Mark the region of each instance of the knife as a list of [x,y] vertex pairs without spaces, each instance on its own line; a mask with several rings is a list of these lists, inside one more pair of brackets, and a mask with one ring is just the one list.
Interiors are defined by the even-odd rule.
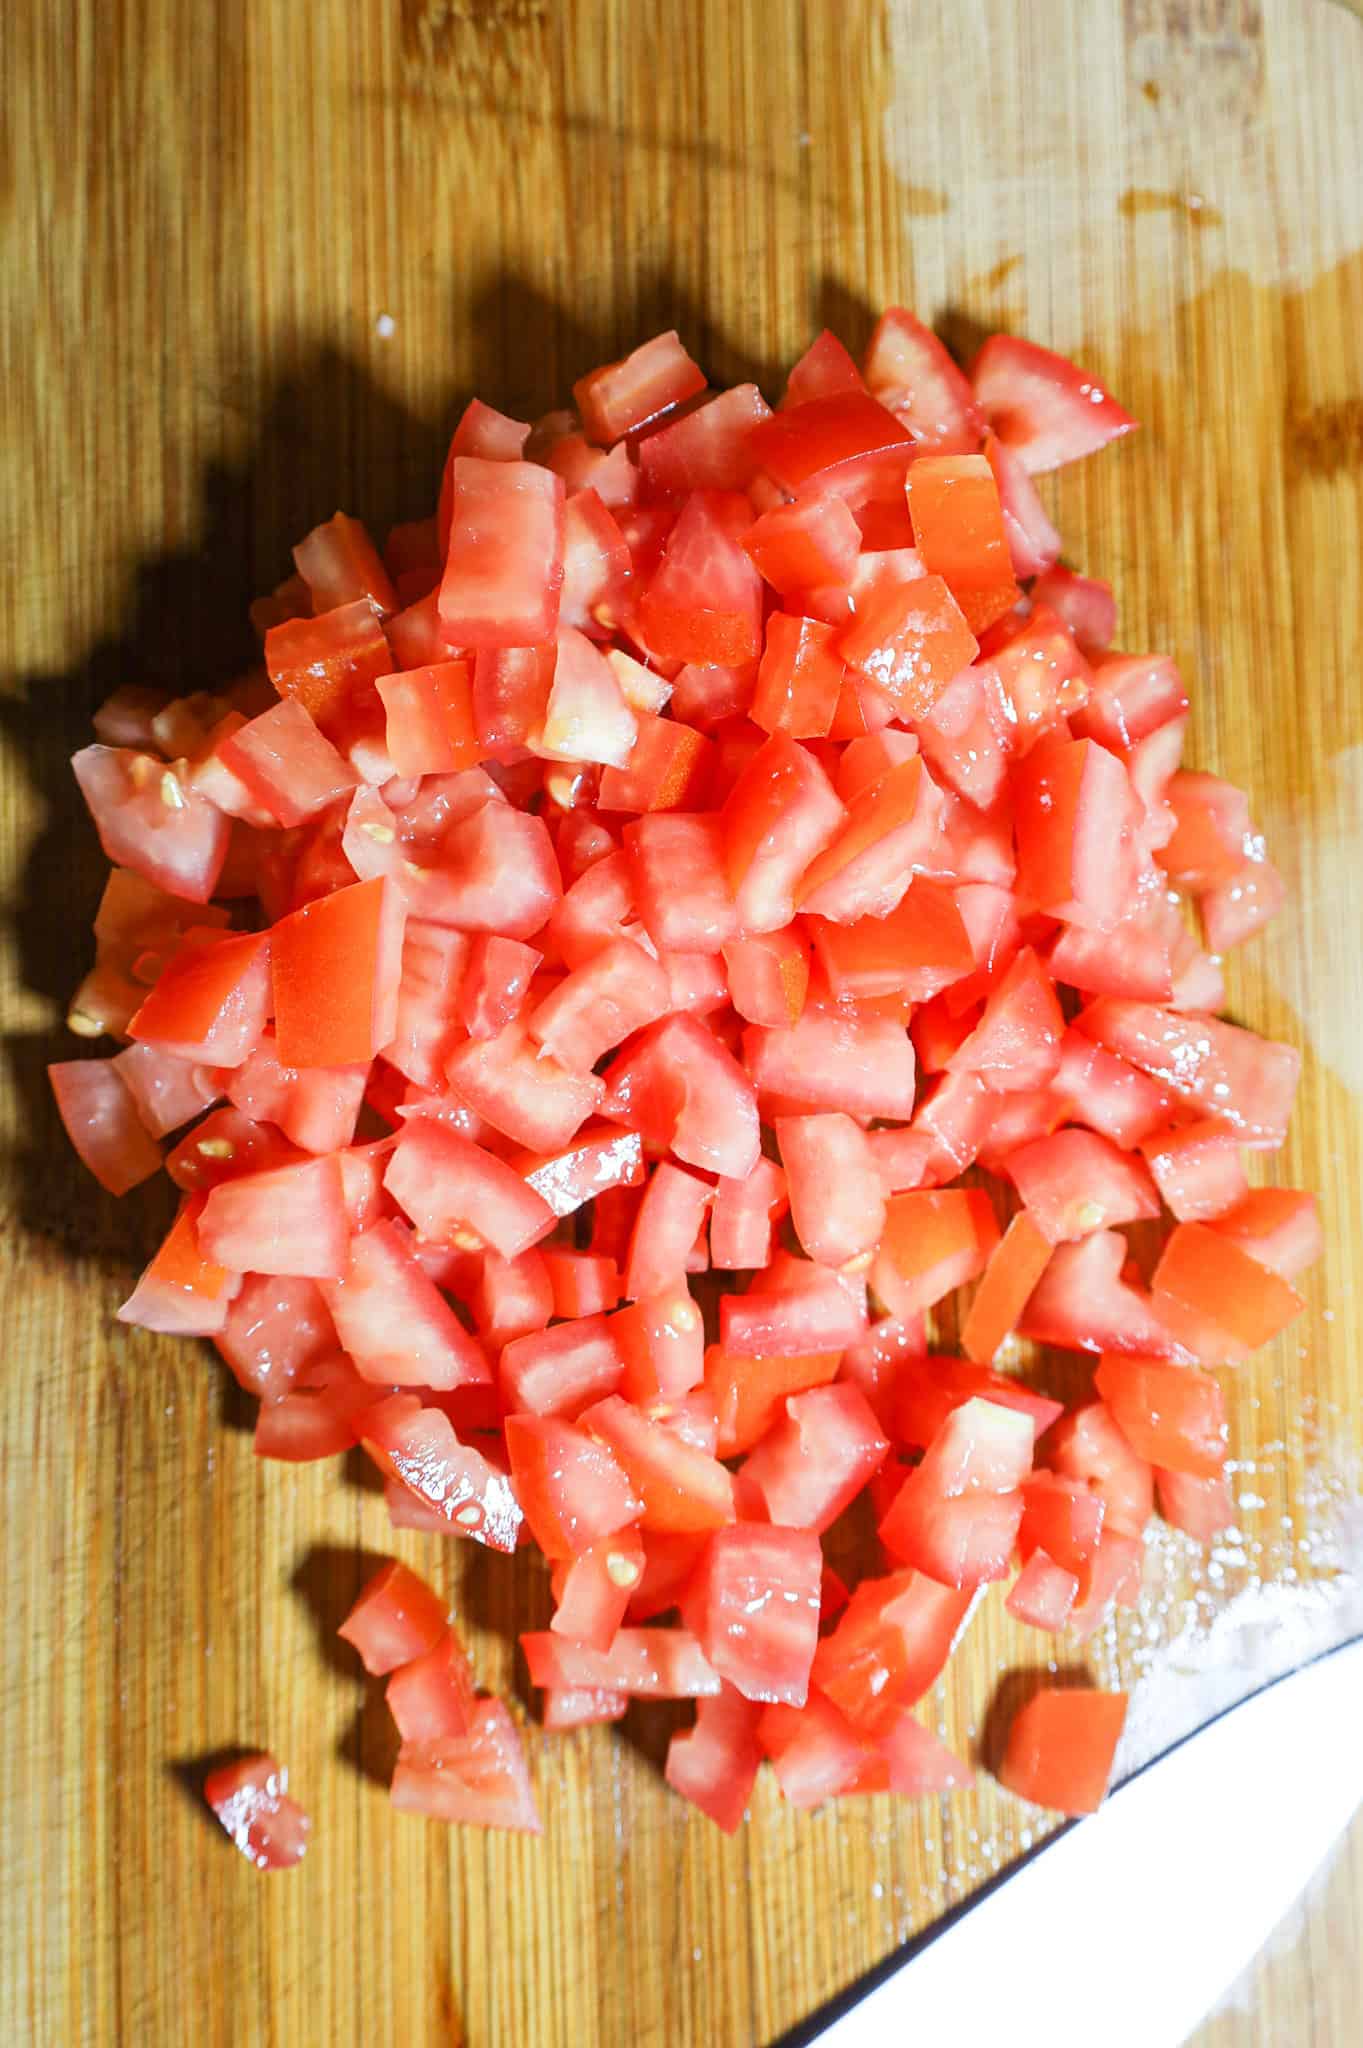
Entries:
[[1043,2040],[1052,2048],[1178,2048],[1249,1962],[1310,1879],[1363,1800],[1363,1638],[1336,1648],[1229,1709],[1126,1780],[1094,1816],[1065,1827],[980,1893],[789,2033],[776,2048],[873,2048],[882,2043],[955,2043],[962,2048],[1008,2040]]

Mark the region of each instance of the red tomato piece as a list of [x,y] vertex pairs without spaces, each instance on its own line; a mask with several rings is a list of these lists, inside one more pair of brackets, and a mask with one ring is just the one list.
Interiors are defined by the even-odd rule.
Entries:
[[[1045,1455],[1049,1467],[1061,1477],[1084,1484],[1105,1504],[1104,1531],[1140,1537],[1153,1511],[1153,1479],[1149,1463],[1134,1449],[1101,1399],[1071,1411],[1049,1432]],[[1049,1542],[1045,1545],[1057,1560],[1068,1567],[1072,1561]]]
[[1087,578],[1053,563],[1039,578],[1034,590],[1034,599],[1048,605],[1062,618],[1081,646],[1090,654],[1106,650],[1111,644],[1116,629],[1116,605],[1110,584],[1100,579]]
[[295,699],[327,736],[344,746],[356,733],[382,721],[376,690],[377,679],[393,669],[392,653],[376,610],[367,598],[330,609],[320,618],[293,618],[272,627],[265,633],[264,656],[271,681],[279,697]]
[[524,1157],[518,1161],[519,1171],[559,1218],[572,1214],[585,1203],[617,1189],[637,1187],[643,1180],[643,1152],[639,1134],[602,1124],[585,1126],[566,1148],[553,1154]]
[[378,679],[376,687],[385,709],[387,748],[397,774],[404,776],[451,773],[476,766],[484,754],[475,726],[472,695],[472,663],[466,659],[423,665]]
[[1188,711],[1189,703],[1182,679],[1171,657],[1107,654],[1093,669],[1087,703],[1072,715],[1071,728],[1076,736],[1095,739],[1114,751],[1130,748],[1171,721],[1179,719]]
[[306,1852],[311,1826],[309,1815],[287,1793],[287,1772],[267,1753],[244,1757],[210,1772],[204,1782],[204,1798],[236,1847],[258,1869],[282,1869],[298,1864]]
[[737,934],[738,914],[725,873],[722,828],[714,817],[668,812],[644,816],[625,828],[626,871],[641,920],[654,946],[664,951],[717,952]]
[[1060,1065],[1050,1084],[1070,1118],[1099,1132],[1127,1151],[1167,1123],[1174,1097],[1146,1075],[1071,1027],[1061,1040]]
[[678,719],[655,716],[645,711],[635,711],[637,738],[624,768],[608,767],[602,777],[597,801],[602,811],[650,812],[683,810],[694,804],[708,786],[712,773],[713,750],[703,735]]
[[1213,1227],[1261,1263],[1289,1280],[1319,1259],[1324,1244],[1316,1196],[1302,1191],[1282,1189],[1253,1189],[1234,1209],[1215,1219]]
[[813,399],[841,392],[859,392],[867,389],[862,376],[845,345],[825,328],[790,370],[780,409],[784,411]]
[[617,521],[594,488],[569,489],[564,510],[564,575],[560,601],[560,624],[597,638],[610,631],[627,606],[632,568],[629,547]]
[[1117,1745],[1125,1721],[1126,1695],[1075,1688],[1042,1688],[1019,1711],[1011,1722],[999,1778],[1004,1787],[1034,1804],[1078,1816],[1096,1811],[1106,1795]]
[[860,545],[860,533],[851,510],[841,498],[832,495],[803,498],[763,513],[744,537],[743,544],[764,580],[785,596],[820,586],[845,582],[851,577]]
[[746,933],[780,930],[792,922],[795,886],[817,853],[834,837],[846,813],[814,755],[783,733],[768,739],[736,779],[719,814],[727,876],[736,904],[737,922]]
[[1095,1379],[1096,1389],[1132,1447],[1151,1464],[1198,1478],[1214,1478],[1223,1468],[1227,1454],[1226,1408],[1220,1386],[1209,1373],[1121,1354],[1101,1357]]
[[908,432],[886,408],[865,392],[853,389],[827,394],[779,412],[751,430],[750,444],[758,466],[793,496],[816,479],[822,487],[837,487],[871,473],[879,479],[902,475],[913,452]]
[[992,432],[985,434],[984,451],[998,489],[1004,529],[1013,573],[1023,579],[1051,569],[1061,551],[1061,537],[1048,516],[1025,463]]
[[627,1528],[601,1540],[569,1561],[554,1567],[555,1611],[550,1624],[554,1632],[603,1654],[609,1652],[633,1592],[644,1576],[644,1543],[637,1531]]
[[537,1152],[557,1152],[568,1146],[585,1119],[600,1106],[606,1093],[602,1082],[589,1074],[574,1073],[541,1051],[522,1024],[514,1021],[494,1038],[470,1041],[457,1049],[446,1066],[447,1079],[456,1096],[503,1135]]
[[1237,1134],[1214,1118],[1204,1118],[1144,1138],[1139,1145],[1166,1205],[1179,1222],[1210,1221],[1234,1209],[1249,1193]]
[[987,1195],[978,1190],[948,1190],[897,1194],[887,1203],[885,1232],[871,1273],[871,1285],[893,1315],[904,1319],[913,1316],[982,1271],[1000,1235]]
[[1175,819],[1175,830],[1161,851],[1161,864],[1172,881],[1182,888],[1198,891],[1232,881],[1245,859],[1263,850],[1254,840],[1247,794],[1235,785],[1211,774],[1182,771],[1172,776],[1163,795]]
[[384,1476],[398,1480],[425,1506],[435,1511],[451,1533],[461,1534],[490,1547],[509,1552],[516,1548],[523,1513],[510,1478],[474,1446],[460,1441],[443,1409],[424,1406],[415,1396],[397,1394],[365,1410],[359,1424],[363,1445]]
[[547,759],[605,764],[621,769],[629,763],[637,734],[637,720],[623,698],[614,671],[602,652],[583,634],[567,624],[558,630],[554,671],[541,725],[530,733],[529,745]]
[[1279,871],[1268,860],[1257,857],[1248,858],[1231,878],[1198,894],[1198,908],[1207,945],[1219,955],[1241,944],[1261,930],[1276,916],[1286,900],[1286,885]]
[[625,1365],[608,1318],[596,1314],[528,1333],[508,1343],[501,1354],[498,1375],[506,1410],[548,1416],[576,1416],[591,1403],[616,1390]]
[[201,1063],[219,1068],[242,1065],[261,1038],[269,1012],[272,934],[223,934],[214,929],[194,929],[187,932],[127,1026],[132,1037]]
[[719,1694],[722,1683],[693,1634],[683,1628],[623,1628],[618,1631],[610,1651],[603,1654],[547,1631],[523,1633],[520,1638],[532,1683],[538,1686],[606,1689],[649,1698],[703,1698]]
[[270,963],[279,1057],[290,1067],[343,1066],[367,1062],[394,1035],[405,913],[401,897],[392,885],[380,879],[358,883],[302,908],[276,924],[270,936]]
[[1190,1361],[1192,1354],[1168,1327],[1149,1295],[1122,1277],[1127,1255],[1126,1241],[1116,1232],[1096,1231],[1084,1239],[1056,1247],[1019,1323],[1019,1333],[1036,1341],[1084,1351],[1118,1350]]
[[273,1035],[268,1032],[243,1064],[222,1070],[219,1077],[232,1104],[255,1121],[273,1123],[295,1144],[307,1152],[324,1153],[347,1146],[353,1136],[369,1075],[367,1065],[297,1068],[281,1064]]
[[865,608],[842,633],[838,645],[845,661],[894,700],[899,718],[916,721],[928,713],[943,690],[978,655],[978,643],[948,586],[940,576],[924,574],[900,584],[890,583],[871,597]]
[[734,1519],[733,1482],[720,1462],[635,1409],[615,1394],[588,1408],[580,1417],[580,1427],[615,1456],[643,1505],[640,1523],[645,1530],[691,1533],[717,1528]]
[[1033,1430],[1031,1417],[977,1396],[954,1408],[927,1450],[924,1460],[905,1480],[879,1525],[880,1538],[893,1557],[957,1588],[1005,1577],[1024,1510],[1020,1484],[1031,1465]]
[[357,1650],[368,1673],[384,1676],[434,1648],[446,1631],[449,1611],[436,1595],[406,1564],[391,1559],[368,1581],[336,1632]]
[[818,853],[800,879],[797,894],[802,910],[846,925],[866,917],[885,917],[897,907],[917,871],[927,865],[937,845],[943,814],[942,798],[921,760],[915,757],[893,764],[880,780],[851,797],[846,818],[835,838]]
[[640,345],[627,358],[602,366],[574,384],[573,396],[588,437],[606,447],[707,388],[704,374],[688,355],[675,330],[669,330]]
[[640,605],[640,621],[649,650],[659,659],[684,663],[732,665],[754,659],[761,651],[761,580],[741,542],[752,519],[747,500],[736,493],[698,489],[687,498],[665,544],[662,559],[649,581]]
[[545,1690],[541,1718],[545,1731],[558,1731],[621,1720],[628,1709],[629,1695],[603,1688],[584,1688],[550,1687]]
[[1077,1020],[1078,1028],[1094,1042],[1151,1076],[1175,1095],[1237,1130],[1243,1143],[1255,1148],[1275,1149],[1284,1139],[1302,1060],[1296,1048],[1260,1038],[1251,1032],[1213,1017],[1184,1015],[1154,1005],[1104,998],[1090,1004]]
[[532,1250],[509,1262],[492,1253],[486,1254],[470,1302],[476,1330],[484,1346],[497,1352],[518,1338],[546,1328],[554,1311],[553,1285],[541,1254]]
[[721,1271],[765,1267],[770,1256],[772,1225],[788,1205],[784,1173],[774,1162],[759,1158],[750,1173],[742,1179],[719,1178],[710,1219],[710,1264]]
[[699,1701],[694,1726],[674,1733],[669,1743],[664,1774],[668,1784],[729,1834],[735,1833],[744,1817],[761,1759],[756,1732],[760,1709],[731,1685],[723,1685],[719,1694]]
[[1008,1612],[1028,1625],[1053,1633],[1059,1632],[1065,1625],[1079,1590],[1079,1579],[1055,1563],[1039,1546],[1031,1553],[1010,1590],[1005,1604]]
[[1133,895],[1137,801],[1121,761],[1091,740],[1047,740],[1033,749],[1018,771],[1016,821],[1019,895],[1037,908],[1075,924],[1106,932],[1119,922]]
[[519,1414],[506,1417],[505,1436],[516,1493],[533,1535],[547,1556],[560,1559],[579,1556],[594,1545],[638,1521],[642,1504],[627,1472],[608,1445],[582,1427],[556,1416]]
[[101,1185],[114,1195],[124,1194],[156,1173],[162,1165],[162,1154],[139,1114],[135,1099],[125,1082],[115,1060],[55,1062],[46,1069],[61,1119],[74,1148]]
[[450,533],[439,597],[439,620],[452,646],[463,648],[526,648],[552,638],[557,623],[563,572],[564,487],[561,477],[533,463],[456,456],[451,467],[453,496]]
[[624,1280],[625,1295],[635,1302],[683,1287],[687,1256],[703,1225],[714,1192],[711,1184],[671,1162],[665,1160],[654,1168],[635,1216]]
[[742,1180],[752,1171],[761,1153],[756,1097],[747,1073],[706,1026],[693,1016],[673,1016],[650,1028],[607,1069],[603,1114],[640,1130],[646,1141],[672,1150],[678,1159],[709,1173]]
[[118,1320],[141,1327],[181,1335],[212,1336],[223,1331],[242,1279],[205,1257],[198,1241],[197,1220],[203,1205],[203,1196],[191,1196],[183,1202],[168,1235],[141,1276],[131,1296],[117,1311]]
[[297,569],[310,594],[313,613],[318,614],[360,600],[368,601],[380,615],[397,609],[397,600],[388,572],[364,525],[339,510],[332,519],[312,529],[292,551]]
[[519,1736],[503,1702],[484,1698],[473,1709],[469,1734],[426,1742],[404,1743],[392,1776],[391,1797],[394,1808],[447,1821],[538,1834],[542,1829]]
[[1089,1568],[1098,1551],[1108,1504],[1104,1495],[1090,1490],[1086,1478],[1068,1477],[1040,1469],[1027,1476],[1022,1483],[1024,1508],[1017,1546],[1024,1560],[1041,1551],[1059,1568],[1074,1576],[1077,1582],[1087,1580]]
[[1185,1473],[1163,1470],[1155,1473],[1161,1515],[1168,1523],[1202,1543],[1208,1543],[1225,1530],[1234,1526],[1235,1513],[1228,1480],[1223,1474],[1210,1477],[1196,1478]]
[[812,1681],[856,1728],[872,1735],[886,1731],[902,1709],[911,1706],[935,1683],[957,1639],[971,1605],[972,1591],[948,1588],[922,1574],[907,1570],[860,1583],[833,1631],[820,1642],[812,1664]]
[[556,1222],[553,1210],[513,1167],[434,1120],[416,1119],[405,1125],[387,1167],[383,1183],[424,1238],[458,1244],[470,1234],[479,1248],[490,1245],[502,1258],[510,1261],[548,1235]]
[[209,1193],[197,1222],[199,1241],[207,1257],[232,1271],[334,1279],[346,1270],[348,1230],[340,1171],[335,1155],[250,1174],[217,1184]]
[[[415,1256],[406,1233],[395,1223],[380,1220],[351,1239],[347,1258],[338,1275],[324,1283],[322,1293],[341,1342],[362,1376],[382,1385],[410,1385],[441,1390],[489,1380],[491,1372],[479,1345],[469,1336]],[[230,1190],[216,1190],[209,1202],[220,1201]]]
[[1242,1359],[1280,1333],[1306,1307],[1302,1298],[1281,1275],[1264,1266],[1228,1236],[1201,1223],[1179,1223],[1167,1241],[1151,1281],[1152,1298],[1162,1318],[1198,1358],[1209,1363],[1230,1363]]
[[586,1073],[625,1039],[667,1013],[671,1006],[669,980],[662,967],[631,939],[618,939],[572,972],[528,1014],[528,1031],[544,1051],[569,1069]]
[[472,1668],[453,1627],[446,1627],[435,1644],[412,1658],[392,1673],[385,1689],[386,1704],[404,1744],[434,1742],[469,1734],[478,1704]]
[[939,453],[968,452],[978,447],[984,425],[969,382],[936,335],[904,308],[891,307],[881,316],[866,348],[862,369],[868,389],[903,422],[915,441]]
[[449,990],[442,1009],[454,1009],[471,1039],[494,1038],[522,1013],[533,977],[544,961],[542,953],[522,942],[492,933],[480,933],[470,941],[460,935],[444,934],[447,944],[457,940],[465,948],[463,970]]
[[554,1317],[574,1319],[614,1310],[620,1301],[621,1287],[619,1270],[615,1260],[596,1253],[571,1250],[561,1246],[546,1247],[541,1257],[550,1281]]
[[822,1556],[817,1535],[810,1529],[764,1527],[745,1523],[714,1531],[682,1598],[683,1621],[693,1632],[713,1669],[748,1700],[804,1705],[818,1633]]
[[478,648],[475,656],[472,697],[475,728],[485,756],[495,760],[519,760],[531,736],[542,729],[556,662],[556,642],[550,640],[532,647]]
[[793,1259],[783,1273],[779,1291],[770,1284],[775,1265],[754,1279],[767,1282],[760,1290],[755,1283],[745,1296],[722,1295],[720,1303],[721,1341],[724,1351],[743,1357],[766,1359],[807,1358],[818,1353],[844,1349],[859,1338],[866,1324],[865,1285],[809,1261]]
[[648,433],[638,444],[640,474],[649,493],[677,496],[699,490],[739,491],[746,489],[755,468],[750,439],[753,427],[772,415],[756,386],[750,383],[731,387]]
[[770,1759],[784,1798],[799,1810],[815,1808],[828,1798],[849,1792],[888,1789],[888,1771],[870,1739],[856,1730],[824,1694],[812,1688],[806,1705],[801,1710],[778,1704],[764,1708],[758,1731],[759,1743]]
[[743,1034],[744,1058],[756,1090],[803,1112],[842,1110],[856,1117],[882,1117],[906,1122],[914,1113],[916,1071],[913,1047],[907,1032],[897,1022],[847,1008],[807,1006],[791,1029],[771,1031],[751,1026]]
[[[363,1381],[340,1352],[307,1370],[307,1386],[289,1388],[277,1398],[265,1398],[258,1412],[253,1447],[257,1457],[293,1463],[310,1462],[339,1455],[359,1442],[365,1415],[385,1400],[384,1391]],[[406,1500],[413,1500],[404,1487],[397,1488]],[[445,1525],[437,1519],[434,1525],[443,1531]]]
[[1063,1412],[1062,1404],[1037,1393],[1016,1380],[962,1360],[939,1355],[925,1356],[925,1340],[920,1339],[915,1347],[906,1346],[890,1388],[894,1437],[906,1446],[926,1448],[941,1432],[951,1414],[969,1400],[980,1399],[1011,1408],[1029,1418],[1036,1438],[1049,1428]]
[[806,1253],[817,1262],[839,1268],[868,1260],[880,1238],[886,1215],[884,1189],[864,1132],[847,1114],[835,1111],[806,1116],[777,1118],[774,1128],[786,1173],[793,1226]]
[[1134,430],[1137,424],[1091,375],[1061,356],[1015,336],[993,335],[977,354],[969,373],[975,400],[1001,442],[1015,452],[1031,474],[1042,473],[1083,457]]
[[1052,983],[1031,948],[1022,948],[992,990],[978,1023],[947,1061],[951,1073],[975,1073],[994,1091],[1029,1089],[1047,1084],[1058,1069],[1065,1021]]
[[743,1356],[713,1345],[705,1354],[705,1386],[718,1416],[718,1454],[726,1459],[751,1450],[782,1418],[787,1397],[829,1384],[837,1376],[839,1353],[835,1350],[807,1356]]
[[772,1524],[824,1532],[853,1501],[883,1463],[890,1448],[864,1395],[854,1385],[823,1385],[791,1395],[785,1401],[785,1413],[764,1436],[742,1466],[743,1480],[757,1491]]
[[218,758],[244,786],[253,801],[261,805],[281,826],[296,827],[354,789],[359,779],[353,767],[319,729],[302,702],[289,696],[222,739],[215,749]]
[[205,904],[215,891],[228,853],[230,819],[184,781],[176,769],[150,754],[93,744],[74,755],[72,767],[108,859],[116,866],[129,869],[170,895]]
[[828,734],[842,687],[843,663],[830,646],[836,629],[820,621],[774,612],[769,616],[755,695],[750,712],[753,722],[768,733],[784,732],[799,740]]
[[928,572],[944,578],[976,634],[1010,609],[1017,595],[996,479],[985,455],[922,455],[907,472],[906,487],[915,546]]
[[981,1364],[989,1363],[1006,1337],[1013,1331],[1052,1254],[1050,1242],[1025,1210],[1014,1217],[990,1257],[962,1328],[961,1346],[969,1357]]
[[1156,1218],[1160,1213],[1159,1200],[1149,1174],[1138,1159],[1121,1151],[1096,1133],[1068,1128],[1010,1151],[1003,1166],[1046,1240],[1054,1245],[1141,1218]]
[[809,984],[809,944],[794,925],[783,930],[732,940],[723,949],[729,992],[735,1010],[746,1021],[772,1028],[784,1028],[796,1023],[803,1010]]
[[678,1400],[701,1383],[705,1356],[703,1318],[683,1284],[621,1309],[611,1320],[611,1332],[625,1366],[619,1387],[627,1399],[639,1405]]

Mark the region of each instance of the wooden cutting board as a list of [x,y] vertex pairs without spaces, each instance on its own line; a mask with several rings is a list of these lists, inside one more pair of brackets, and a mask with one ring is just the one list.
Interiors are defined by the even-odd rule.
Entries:
[[[583,369],[674,323],[719,382],[755,375],[768,391],[821,323],[859,347],[883,302],[911,303],[961,347],[1000,324],[1076,353],[1141,417],[1143,433],[1046,485],[1072,561],[1115,582],[1123,645],[1173,650],[1197,702],[1190,758],[1246,783],[1294,888],[1293,910],[1231,970],[1233,1013],[1310,1053],[1294,1133],[1273,1174],[1322,1190],[1332,1243],[1302,1323],[1230,1382],[1241,1533],[1208,1558],[1161,1538],[1144,1609],[1090,1647],[1099,1678],[1144,1677],[1136,1740],[1148,1748],[1223,1686],[1347,1627],[1340,1513],[1359,1504],[1363,731],[1363,26],[1326,0],[956,0],[751,0],[311,0],[9,2],[4,17],[3,668],[0,858],[8,910],[0,1323],[6,1342],[2,2037],[8,2042],[477,2044],[477,2048],[764,2043],[1010,1860],[1045,1824],[983,1778],[972,1797],[901,1811],[882,1798],[798,1817],[764,1785],[732,1842],[664,1795],[658,1769],[674,1714],[642,1712],[620,1731],[529,1742],[548,1828],[544,1840],[483,1839],[391,1815],[382,1787],[393,1749],[381,1699],[331,1633],[376,1555],[397,1550],[449,1588],[489,1685],[514,1683],[513,1634],[548,1605],[531,1567],[391,1532],[362,1470],[257,1466],[242,1403],[204,1349],[121,1330],[110,1314],[165,1214],[162,1194],[107,1202],[67,1154],[41,1080],[86,949],[101,863],[65,768],[96,700],[119,681],[211,684],[249,656],[246,601],[287,571],[289,543],[340,504],[382,528],[428,509],[454,410],[471,390],[525,418],[558,403]],[[205,1756],[242,1742],[275,1748],[315,1818],[315,1843],[298,1873],[262,1879],[224,1846],[193,1796]],[[1219,2021],[1209,2040],[1356,2040],[1362,1982],[1358,1835],[1326,1931],[1272,1980],[1256,2031]],[[932,1714],[963,1749],[988,1748],[1000,1681],[1037,1655],[989,1596]]]

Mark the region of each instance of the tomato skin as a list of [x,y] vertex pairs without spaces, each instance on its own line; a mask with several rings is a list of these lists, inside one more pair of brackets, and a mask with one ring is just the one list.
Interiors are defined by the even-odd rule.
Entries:
[[777,1528],[745,1523],[715,1530],[681,1600],[684,1624],[692,1630],[713,1668],[749,1701],[804,1705],[818,1635],[822,1558],[817,1534],[811,1529]]
[[969,1358],[986,1366],[1015,1326],[1048,1263],[1051,1251],[1050,1241],[1025,1210],[1012,1218],[1001,1240],[992,1251],[962,1327],[961,1346]]
[[308,1814],[287,1794],[287,1774],[268,1753],[245,1757],[210,1772],[204,1782],[203,1797],[234,1844],[257,1869],[283,1869],[297,1864],[306,1852],[311,1825]]
[[214,1336],[223,1330],[243,1281],[203,1255],[198,1239],[197,1221],[203,1205],[203,1196],[185,1199],[166,1238],[141,1276],[131,1297],[116,1311],[119,1321],[179,1335]]
[[255,1048],[264,1032],[270,1005],[270,934],[223,934],[214,929],[193,928],[185,934],[127,1027],[133,1038],[218,1068],[240,1066]]
[[911,440],[905,428],[880,404],[864,392],[853,389],[825,394],[773,415],[754,429],[749,441],[759,466],[793,496],[815,480],[825,486],[861,476],[869,463],[891,475],[902,475],[911,454]]
[[336,1632],[357,1650],[367,1672],[384,1676],[435,1647],[447,1628],[448,1611],[433,1591],[402,1562],[391,1559],[368,1581]]
[[573,384],[573,396],[588,437],[605,447],[707,388],[704,374],[687,354],[675,330],[669,330],[645,342],[620,361],[604,365]]
[[1096,1812],[1106,1794],[1116,1747],[1125,1721],[1127,1696],[1077,1688],[1042,1688],[1018,1712],[1011,1723],[999,1776],[1002,1785],[1034,1804],[1075,1816]]
[[162,1153],[146,1126],[114,1060],[85,1060],[54,1063],[47,1068],[48,1077],[66,1133],[83,1161],[107,1191],[120,1196],[154,1175],[162,1165]]
[[1199,1359],[1212,1364],[1237,1362],[1281,1332],[1306,1307],[1302,1298],[1285,1279],[1259,1263],[1230,1238],[1201,1223],[1179,1223],[1166,1243],[1151,1281],[1152,1298],[1165,1321]]
[[275,925],[270,936],[271,976],[279,1056],[287,1066],[332,1067],[366,1063],[393,1037],[405,918],[404,904],[393,885],[382,879],[360,883],[303,907]]

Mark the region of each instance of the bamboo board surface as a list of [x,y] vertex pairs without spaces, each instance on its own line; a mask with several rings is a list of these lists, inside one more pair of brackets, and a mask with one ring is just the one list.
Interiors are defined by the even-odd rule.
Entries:
[[[1132,1754],[1199,1716],[1214,1693],[1348,1629],[1347,1520],[1360,1503],[1363,1006],[1363,25],[1327,0],[959,0],[609,0],[573,6],[538,0],[9,1],[0,29],[3,213],[0,877],[7,913],[0,1328],[5,1332],[5,1714],[0,1787],[8,1879],[0,1912],[0,2038],[13,2043],[473,2043],[475,2048],[718,2048],[769,2041],[1016,1855],[1045,1823],[994,1787],[920,1811],[877,1799],[798,1817],[761,1786],[750,1825],[731,1842],[666,1796],[658,1776],[672,1715],[530,1746],[548,1829],[540,1843],[448,1832],[389,1814],[385,1709],[330,1634],[376,1556],[398,1551],[449,1589],[488,1685],[512,1683],[514,1633],[548,1608],[531,1569],[391,1532],[359,1469],[259,1467],[240,1404],[202,1348],[121,1330],[110,1316],[165,1213],[160,1194],[106,1201],[68,1154],[41,1082],[85,948],[102,865],[65,767],[95,702],[119,681],[212,684],[250,656],[246,602],[285,573],[290,542],[341,504],[378,528],[428,509],[454,410],[471,391],[524,418],[556,404],[583,369],[674,323],[718,382],[754,375],[768,391],[821,323],[859,346],[879,305],[910,303],[961,346],[1000,323],[1077,354],[1145,423],[1141,434],[1046,486],[1073,562],[1115,582],[1122,644],[1173,650],[1196,695],[1190,759],[1249,785],[1295,907],[1231,972],[1233,1014],[1309,1051],[1300,1107],[1277,1177],[1322,1191],[1332,1244],[1302,1324],[1233,1380],[1241,1533],[1208,1559],[1162,1540],[1143,1610],[1091,1646],[1099,1679],[1140,1679]],[[1250,2011],[1210,2021],[1205,2044],[1355,2042],[1363,1993],[1363,1848],[1357,1826],[1301,1941],[1258,1973]],[[314,1847],[298,1873],[262,1880],[224,1846],[190,1791],[206,1755],[242,1742],[274,1748],[314,1816]],[[1035,1655],[989,1596],[933,1712],[963,1749],[986,1748],[999,1680]]]

